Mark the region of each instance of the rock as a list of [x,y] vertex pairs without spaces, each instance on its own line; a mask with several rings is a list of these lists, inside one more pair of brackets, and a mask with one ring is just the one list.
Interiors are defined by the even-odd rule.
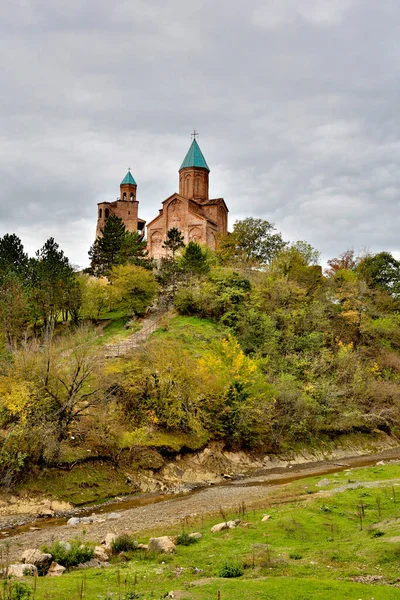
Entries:
[[52,562],[46,576],[51,577],[60,576],[65,572],[66,568],[63,566],[55,562]]
[[26,563],[24,564],[15,564],[9,565],[8,570],[8,577],[16,577],[18,578],[26,576],[35,576],[38,572],[37,567],[33,564]]
[[270,520],[271,516],[272,515],[264,515],[261,520],[262,522],[266,522],[266,521]]
[[101,567],[104,563],[103,563],[98,560],[94,558],[93,558],[88,561],[87,562],[78,564],[77,567],[79,569],[93,568],[97,568]]
[[54,516],[54,511],[48,508],[43,508],[38,514],[37,512],[36,518],[50,518]]
[[114,512],[107,515],[107,518],[111,520],[118,519],[122,516],[121,513],[118,513]]
[[160,536],[162,537],[152,538],[149,540],[148,549],[149,552],[153,552],[169,554],[173,553],[176,549],[175,545],[168,536]]
[[67,521],[67,525],[73,526],[78,525],[81,521],[81,519],[77,517],[72,517]]
[[382,460],[378,462],[377,461],[376,466],[384,466],[385,464],[386,463]]
[[328,479],[322,479],[315,485],[318,487],[325,487],[331,484],[331,481]]
[[113,533],[107,533],[105,537],[102,541],[101,543],[106,549],[110,549],[110,551],[112,547],[112,543],[117,537],[117,535]]
[[202,534],[199,532],[192,532],[194,533],[190,533],[189,536],[191,538],[198,540],[202,538]]
[[236,521],[226,521],[228,522],[224,522],[214,525],[211,529],[211,533],[216,533],[226,529],[231,529],[236,528],[237,524]]
[[379,582],[381,582],[383,578],[383,576],[377,575],[367,575],[363,576],[356,576],[351,578],[352,581],[359,583],[367,584],[371,584]]
[[137,549],[139,549],[147,551],[148,549],[148,545],[146,544],[138,544]]
[[111,550],[107,551],[107,549],[103,546],[95,546],[94,551],[93,558],[96,559],[101,562],[107,562],[109,559]]
[[47,553],[43,553],[37,549],[28,549],[23,552],[21,558],[21,562],[27,564],[32,564],[36,566],[40,572],[46,571],[52,562],[52,555]]

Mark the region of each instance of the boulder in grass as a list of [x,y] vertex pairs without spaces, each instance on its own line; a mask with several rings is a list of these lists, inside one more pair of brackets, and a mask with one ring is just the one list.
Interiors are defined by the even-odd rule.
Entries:
[[112,549],[112,543],[117,537],[117,535],[113,533],[107,533],[103,540],[102,539],[101,545],[105,547],[105,549]]
[[48,577],[52,577],[59,576],[63,575],[66,569],[65,567],[55,562],[52,562],[48,571],[47,574]]
[[138,543],[137,549],[143,550],[147,551],[148,549],[148,544],[144,544],[140,543],[139,545]]
[[48,553],[44,553],[37,549],[28,549],[23,552],[21,558],[21,562],[27,564],[32,564],[36,566],[40,575],[42,575],[46,573],[52,562],[52,555]]
[[236,521],[227,521],[215,525],[211,528],[211,532],[213,533],[217,533],[223,530],[236,528],[238,526],[237,525]]
[[150,538],[148,545],[148,551],[151,552],[170,554],[174,552],[176,548],[175,544],[173,542],[170,537],[166,536],[163,536],[155,538]]
[[189,537],[196,540],[200,540],[202,538],[202,534],[199,532],[191,532],[193,533],[189,533]]
[[271,515],[264,515],[261,520],[263,522],[265,522],[271,519]]
[[96,546],[94,549],[93,558],[101,562],[108,562],[109,559],[111,554],[111,549],[106,549],[106,547],[104,546]]
[[37,567],[33,564],[26,563],[24,564],[17,564],[9,565],[7,572],[9,577],[14,577],[21,578],[25,576],[34,576],[38,574]]

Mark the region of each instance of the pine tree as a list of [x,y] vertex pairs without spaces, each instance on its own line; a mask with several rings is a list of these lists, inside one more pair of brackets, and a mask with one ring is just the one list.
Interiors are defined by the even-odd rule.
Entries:
[[163,243],[162,247],[167,249],[172,252],[172,259],[175,260],[175,255],[177,251],[184,246],[184,238],[180,231],[175,227],[168,230],[167,237]]
[[121,218],[115,215],[111,215],[107,220],[104,227],[100,230],[102,235],[97,238],[89,251],[89,256],[91,260],[91,271],[96,275],[102,275],[107,273],[114,265],[119,264],[119,256],[126,237],[126,228]]
[[91,264],[90,271],[97,276],[108,274],[113,266],[124,264],[132,264],[147,268],[151,268],[152,264],[148,257],[147,245],[145,240],[136,232],[128,232],[121,218],[115,215],[111,215],[107,220],[105,225],[101,232],[102,235],[97,238],[89,251],[89,256],[91,260]]

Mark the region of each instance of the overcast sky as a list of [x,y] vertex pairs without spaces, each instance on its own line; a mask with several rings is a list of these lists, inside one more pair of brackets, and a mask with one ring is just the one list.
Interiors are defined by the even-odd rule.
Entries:
[[178,189],[178,170],[190,144],[193,127],[201,133],[198,142],[210,167],[210,196],[224,197],[230,210],[230,229],[236,219],[252,216],[270,220],[290,240],[306,239],[329,259],[348,248],[392,251],[400,258],[399,224],[400,170],[400,2],[396,0],[70,0],[3,0],[0,4],[0,234],[16,232],[31,254],[52,235],[75,264],[87,266],[87,251],[94,238],[98,201],[116,200],[120,182],[129,166],[138,184],[139,215],[149,221],[157,214],[162,201]]

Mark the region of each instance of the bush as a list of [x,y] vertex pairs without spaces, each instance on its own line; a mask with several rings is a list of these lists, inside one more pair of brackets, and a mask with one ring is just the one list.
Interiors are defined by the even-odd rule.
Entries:
[[79,540],[74,540],[70,543],[70,547],[63,543],[58,541],[49,547],[47,546],[42,547],[41,551],[52,555],[54,561],[63,566],[69,568],[88,561],[93,558],[94,550],[93,548],[86,545],[82,545]]
[[177,536],[176,544],[179,545],[188,546],[197,542],[199,540],[196,538],[192,537],[188,534],[184,532]]
[[29,600],[32,596],[32,588],[26,584],[17,582],[18,583],[11,583],[8,589],[7,583],[3,588],[4,592],[4,599],[9,600]]
[[117,537],[112,541],[111,548],[113,554],[117,554],[121,552],[127,552],[132,551],[136,549],[138,545],[137,541],[134,540],[133,537],[128,534],[122,534]]
[[373,538],[378,538],[385,535],[385,533],[383,531],[379,530],[372,530],[370,534],[370,537]]
[[299,560],[303,558],[303,557],[300,553],[296,552],[292,552],[289,554],[289,558],[295,560]]
[[234,578],[239,577],[243,575],[243,564],[235,561],[226,561],[220,568],[218,574],[219,577],[228,578]]

